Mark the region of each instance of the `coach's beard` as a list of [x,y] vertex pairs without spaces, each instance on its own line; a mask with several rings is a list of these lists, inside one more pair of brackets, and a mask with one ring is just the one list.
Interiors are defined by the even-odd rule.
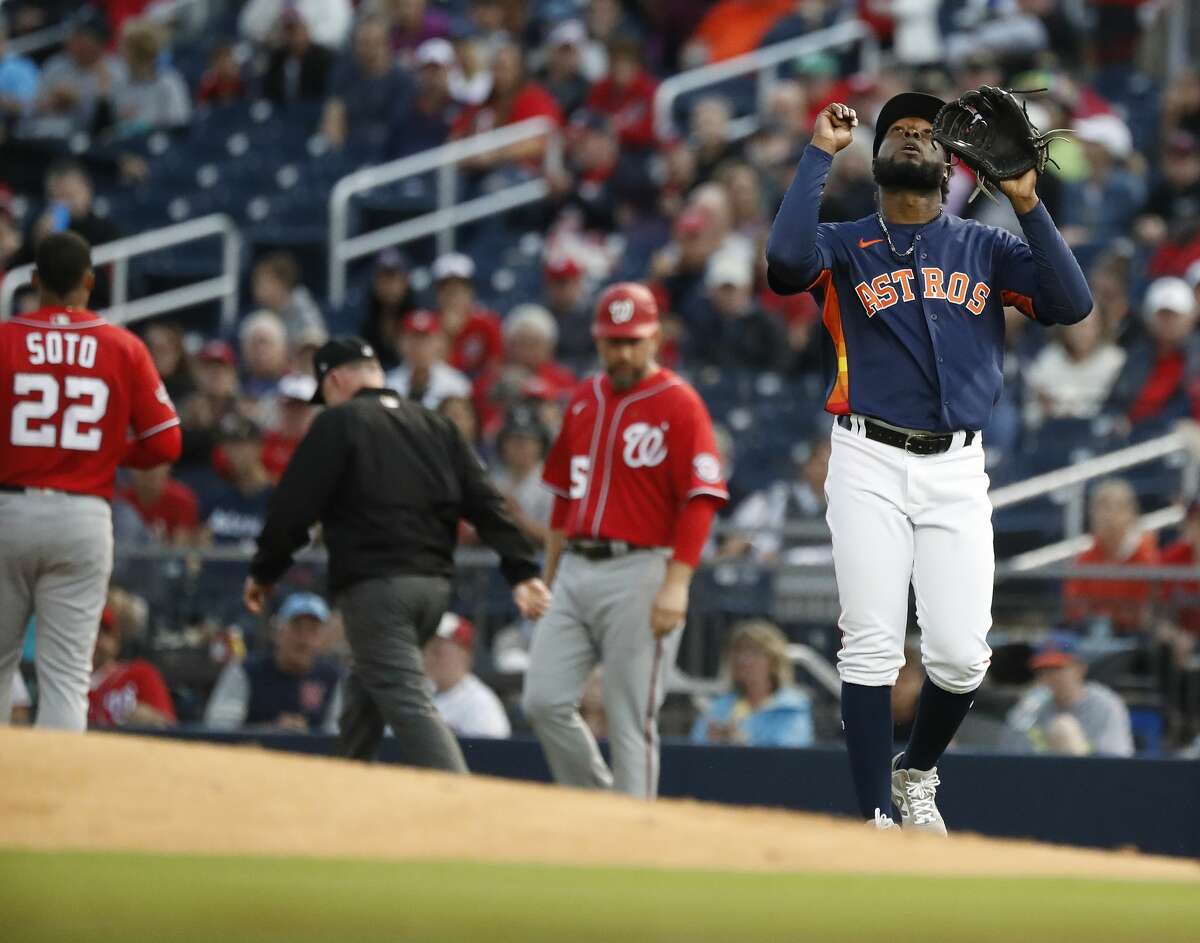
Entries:
[[875,157],[872,164],[872,169],[875,182],[884,189],[903,190],[925,192],[940,190],[946,165],[940,161],[916,162],[908,159],[886,158]]
[[613,389],[619,392],[623,392],[633,387],[638,382],[639,378],[636,370],[632,367],[616,367],[607,370]]

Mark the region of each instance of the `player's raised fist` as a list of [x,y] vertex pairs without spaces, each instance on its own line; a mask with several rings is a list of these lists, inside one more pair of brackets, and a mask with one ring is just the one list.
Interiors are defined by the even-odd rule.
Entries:
[[832,155],[849,145],[852,140],[853,128],[857,126],[858,120],[855,111],[845,104],[834,102],[821,111],[814,124],[812,139],[812,144]]

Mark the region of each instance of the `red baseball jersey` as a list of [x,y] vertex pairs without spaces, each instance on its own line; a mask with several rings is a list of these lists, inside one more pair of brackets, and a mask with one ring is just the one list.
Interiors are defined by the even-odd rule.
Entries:
[[178,425],[180,421],[144,344],[128,330],[111,324],[90,311],[48,308],[0,323],[0,483],[44,488],[113,498],[115,471],[133,444]]
[[89,727],[109,727],[124,724],[139,703],[153,708],[172,722],[177,720],[172,699],[162,676],[156,667],[144,660],[136,660],[126,663],[117,663],[101,678],[94,678],[88,696],[89,702],[88,723]]
[[543,481],[550,490],[567,501],[566,537],[611,539],[648,547],[672,546],[678,514],[690,498],[705,494],[724,503],[728,498],[708,411],[696,391],[671,370],[661,369],[627,391],[615,392],[607,375],[601,373],[583,382],[575,391],[564,415],[562,427],[545,463]]

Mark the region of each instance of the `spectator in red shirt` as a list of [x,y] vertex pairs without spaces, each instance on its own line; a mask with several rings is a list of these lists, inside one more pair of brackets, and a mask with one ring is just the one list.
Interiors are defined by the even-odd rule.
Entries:
[[263,435],[262,448],[262,463],[272,481],[277,484],[291,459],[296,447],[306,434],[319,409],[310,403],[316,389],[316,383],[312,375],[293,373],[285,376],[279,382],[278,414],[275,424]]
[[[547,117],[560,127],[563,122],[562,112],[554,98],[539,84],[526,78],[523,62],[523,53],[519,45],[506,41],[496,47],[492,65],[492,90],[482,103],[466,107],[454,122],[451,131],[451,138],[467,137],[536,117]],[[537,163],[543,155],[546,142],[544,138],[532,138],[461,162],[463,169],[482,173],[509,164]]]
[[622,145],[627,148],[644,149],[653,147],[656,143],[653,104],[658,82],[643,68],[641,46],[634,38],[618,37],[609,46],[609,76],[594,84],[586,100],[586,108],[609,116],[615,124]]
[[1192,332],[1197,316],[1195,296],[1186,281],[1176,278],[1160,278],[1150,285],[1143,304],[1148,336],[1131,346],[1125,365],[1117,379],[1105,411],[1124,414],[1130,423],[1184,418],[1189,412],[1189,381],[1195,379],[1200,348]]
[[127,662],[118,661],[122,639],[113,611],[106,606],[103,612],[93,657],[93,673],[89,694],[88,726],[93,729],[121,726],[168,727],[176,724],[176,714],[170,694],[161,673],[149,662],[139,659]]
[[501,359],[503,354],[500,319],[496,313],[477,304],[474,285],[475,265],[469,257],[460,253],[448,253],[436,258],[432,268],[440,322],[449,345],[447,363],[473,379]]
[[[1191,579],[1162,583],[1162,593],[1166,608],[1167,627],[1164,634],[1180,662],[1185,662],[1200,640],[1200,580]],[[1200,499],[1193,499],[1188,506],[1181,538],[1163,550],[1161,556],[1161,564],[1195,569],[1200,565]]]
[[153,468],[132,470],[132,483],[118,492],[118,496],[133,506],[146,526],[157,539],[177,544],[188,544],[194,539],[199,522],[198,499],[190,487],[172,477],[169,465],[161,465]]
[[534,304],[524,304],[512,309],[504,324],[505,355],[503,362],[480,376],[475,385],[475,401],[485,435],[490,437],[503,423],[508,406],[518,399],[528,396],[544,400],[560,399],[568,395],[576,383],[576,377],[570,370],[554,361],[558,330],[554,317],[544,307]]
[[[1153,534],[1140,532],[1138,525],[1139,504],[1132,486],[1125,479],[1111,478],[1100,483],[1092,494],[1089,511],[1094,544],[1074,561],[1079,566],[1155,566],[1159,561],[1159,554]],[[1064,589],[1066,614],[1069,621],[1099,616],[1111,619],[1114,631],[1124,633],[1143,632],[1148,626],[1153,588],[1149,582],[1131,579],[1107,580],[1074,578],[1066,582]]]
[[245,85],[236,55],[236,45],[230,41],[224,41],[217,44],[212,51],[207,69],[201,78],[197,91],[197,103],[208,105],[225,105],[241,99],[245,93]]

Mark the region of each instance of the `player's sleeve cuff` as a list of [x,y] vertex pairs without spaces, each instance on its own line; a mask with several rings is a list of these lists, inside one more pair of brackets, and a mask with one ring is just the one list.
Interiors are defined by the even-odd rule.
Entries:
[[729,494],[727,490],[705,487],[700,488],[695,488],[687,492],[684,499],[689,500],[694,497],[703,495],[715,497],[725,501],[729,500]]
[[143,440],[175,426],[180,425],[180,420],[177,416],[136,434],[136,440]]

